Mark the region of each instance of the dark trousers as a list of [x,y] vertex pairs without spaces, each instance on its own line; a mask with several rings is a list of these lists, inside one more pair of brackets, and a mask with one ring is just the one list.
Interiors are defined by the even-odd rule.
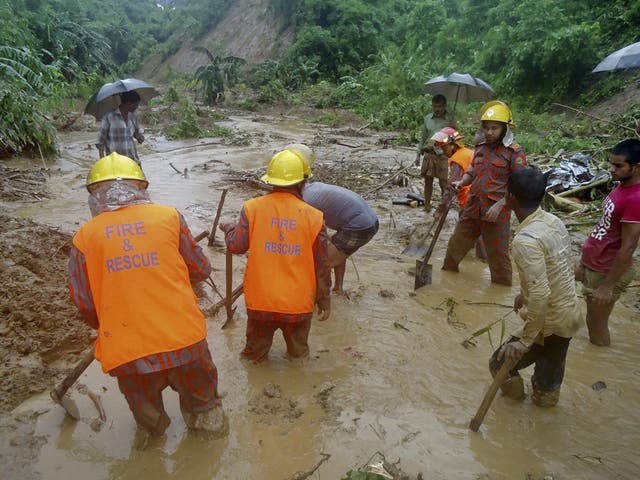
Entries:
[[[510,373],[511,376],[519,376],[518,370],[525,368],[535,363],[534,373],[531,379],[532,385],[534,389],[547,392],[559,389],[562,383],[564,375],[566,360],[566,356],[571,338],[566,338],[555,335],[551,335],[544,338],[544,345],[535,344],[523,356]],[[493,354],[489,363],[491,371],[495,374],[499,369],[504,361],[504,357],[500,362],[496,359],[501,346]],[[515,342],[519,340],[517,337],[511,337],[506,343]]]

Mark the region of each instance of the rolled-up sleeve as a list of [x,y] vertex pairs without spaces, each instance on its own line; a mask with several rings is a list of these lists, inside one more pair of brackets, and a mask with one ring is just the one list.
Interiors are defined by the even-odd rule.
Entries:
[[185,262],[189,271],[189,275],[191,283],[196,283],[204,280],[210,276],[212,269],[209,260],[195,241],[192,236],[185,219],[179,212],[180,222],[180,232],[179,251]]
[[528,347],[532,345],[539,333],[543,332],[549,297],[551,293],[548,280],[544,252],[535,240],[525,241],[518,239],[521,241],[514,241],[512,248],[513,258],[519,273],[521,288],[527,308],[527,319],[522,331],[520,341]]
[[94,329],[98,328],[99,324],[94,302],[89,282],[85,257],[83,253],[74,246],[72,246],[68,265],[68,275],[69,279],[68,284],[71,298],[73,302],[79,310],[85,322]]

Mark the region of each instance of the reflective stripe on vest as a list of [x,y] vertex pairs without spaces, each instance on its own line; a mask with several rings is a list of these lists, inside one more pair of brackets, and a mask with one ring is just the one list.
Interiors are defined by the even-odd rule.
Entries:
[[82,226],[73,239],[73,243],[85,256],[91,290],[99,322],[95,353],[105,373],[122,364],[153,354],[175,350],[194,344],[206,337],[206,323],[190,283],[188,269],[179,251],[180,220],[177,211],[173,208],[152,204],[131,205],[115,211],[103,212]]
[[[448,160],[449,166],[452,163],[456,163],[461,167],[464,174],[470,165],[472,161],[473,157],[473,152],[471,149],[464,147],[457,149],[454,153]],[[467,201],[468,196],[471,186],[467,185],[461,189],[457,194],[458,199],[460,207],[464,207]]]
[[245,202],[244,209],[249,222],[250,248],[244,278],[245,303],[248,309],[291,314],[311,313],[314,309],[316,290],[316,280],[312,246],[323,225],[323,213],[292,194],[284,192],[274,192],[267,195],[249,200]]

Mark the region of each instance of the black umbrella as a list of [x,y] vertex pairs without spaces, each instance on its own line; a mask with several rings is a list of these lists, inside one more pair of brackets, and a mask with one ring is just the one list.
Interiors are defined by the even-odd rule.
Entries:
[[601,61],[592,71],[592,73],[622,69],[640,67],[640,42],[636,42],[614,52]]
[[131,91],[137,92],[141,99],[141,103],[147,103],[150,99],[160,95],[158,91],[148,83],[138,79],[132,78],[127,78],[103,85],[97,93],[90,99],[85,108],[84,113],[93,115],[99,121],[107,113],[116,109],[120,104],[120,98],[119,94]]
[[491,99],[495,94],[493,88],[486,82],[469,74],[454,73],[447,75],[442,75],[429,80],[424,85],[425,91],[433,95],[440,94],[444,95],[448,99],[455,98],[454,109],[458,101],[465,103],[476,101],[485,101]]

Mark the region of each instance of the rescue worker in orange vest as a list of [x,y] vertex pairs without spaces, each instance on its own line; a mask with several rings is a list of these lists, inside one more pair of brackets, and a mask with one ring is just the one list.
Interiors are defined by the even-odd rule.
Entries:
[[139,165],[133,160],[114,152],[96,162],[91,169],[86,182],[89,193],[89,205],[93,218],[83,225],[74,236],[69,263],[69,285],[71,297],[87,323],[98,331],[95,347],[95,357],[101,362],[103,371],[115,377],[139,427],[153,435],[161,435],[171,422],[163,406],[162,391],[168,386],[179,393],[182,416],[189,428],[220,434],[224,433],[226,422],[217,388],[218,375],[207,344],[205,319],[199,307],[191,284],[206,279],[211,273],[210,263],[193,239],[182,215],[173,208],[152,203],[147,190],[148,183]]
[[224,231],[227,248],[236,255],[249,251],[244,278],[244,290],[247,313],[246,343],[241,357],[257,362],[266,360],[276,329],[282,331],[287,347],[287,353],[290,358],[308,357],[309,352],[308,339],[314,307],[318,306],[321,322],[330,316],[330,295],[331,273],[328,255],[327,234],[322,212],[302,201],[302,193],[306,180],[304,160],[292,150],[283,150],[272,158],[262,181],[274,187],[272,193],[246,201],[237,224],[223,223],[219,228]]
[[[449,171],[448,182],[450,186],[454,182],[461,180],[465,172],[471,164],[473,156],[473,150],[466,147],[462,140],[464,136],[454,128],[450,127],[445,127],[433,135],[431,139],[434,143],[434,149],[437,154],[443,154],[448,157]],[[436,220],[444,213],[445,205],[449,203],[454,192],[452,188],[448,188],[444,192],[440,203],[435,212],[434,217]],[[467,185],[457,191],[458,202],[461,210],[465,207],[471,186]],[[476,257],[485,261],[487,257],[482,237],[478,237],[476,244]]]
[[[335,279],[333,293],[344,294],[343,286],[346,267],[346,260],[374,237],[380,227],[377,216],[373,210],[361,196],[343,187],[319,182],[305,183],[302,194],[304,201],[318,209],[323,213],[325,225],[336,233],[328,241],[329,262],[334,271]],[[289,144],[285,148],[299,155],[305,163],[305,175],[311,178],[311,166],[315,160],[315,153],[305,144]]]

